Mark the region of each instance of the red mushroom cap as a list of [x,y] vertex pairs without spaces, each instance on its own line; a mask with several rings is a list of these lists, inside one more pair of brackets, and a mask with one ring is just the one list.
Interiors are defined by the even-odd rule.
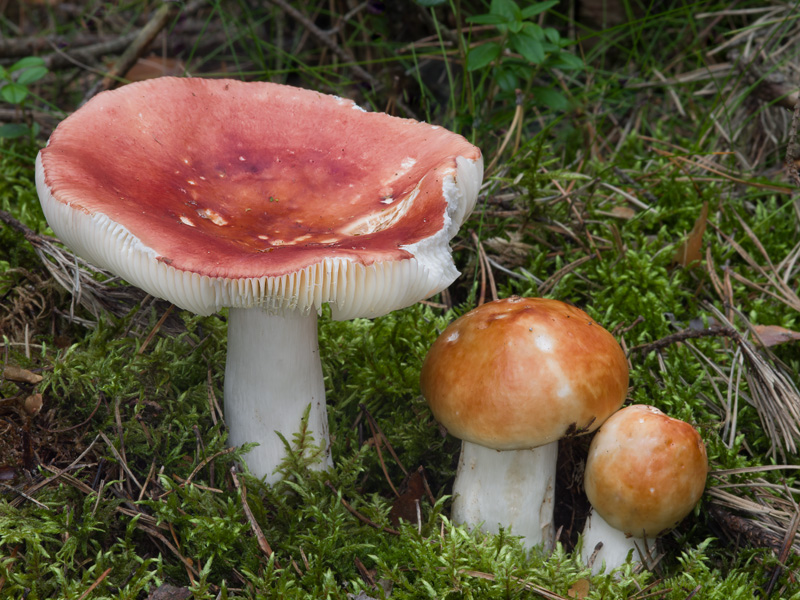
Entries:
[[467,313],[449,325],[430,348],[421,370],[421,389],[436,419],[458,438],[497,450],[516,450],[541,446],[556,441],[567,434],[592,432],[625,401],[628,383],[628,368],[624,353],[612,335],[581,310],[556,300],[512,297],[485,304]]
[[705,486],[708,467],[706,451],[700,435],[690,424],[670,417],[652,406],[631,405],[615,413],[600,428],[591,443],[585,469],[585,489],[592,506],[612,527],[630,535],[654,537],[673,527],[689,514],[701,497]]
[[[462,137],[436,126],[361,110],[349,100],[278,84],[185,78],[161,78],[128,85],[99,95],[60,124],[37,160],[37,185],[48,222],[64,242],[86,258],[117,273],[151,293],[206,315],[222,306],[318,307],[328,301],[344,316],[374,316],[411,303],[443,289],[457,276],[447,243],[474,206],[482,173],[481,152]],[[358,299],[355,288],[366,288],[366,297]]]

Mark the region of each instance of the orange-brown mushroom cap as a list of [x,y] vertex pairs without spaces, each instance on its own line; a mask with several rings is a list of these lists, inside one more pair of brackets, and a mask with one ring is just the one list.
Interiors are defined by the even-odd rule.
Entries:
[[[269,83],[191,78],[158,78],[100,94],[60,124],[37,160],[37,186],[48,221],[64,242],[86,258],[121,275],[151,293],[206,315],[223,306],[266,306],[317,309],[327,301],[346,316],[374,316],[413,303],[446,287],[457,275],[447,244],[474,206],[482,174],[481,151],[460,136],[430,124],[364,111],[348,100],[307,90]],[[358,297],[367,280],[367,299]]]
[[585,469],[585,487],[588,498],[596,511],[613,527],[629,535],[655,537],[676,525],[689,514],[702,495],[705,485],[708,467],[706,451],[700,435],[690,424],[670,417],[652,406],[632,405],[617,412],[606,421],[592,440]]
[[421,388],[436,419],[458,438],[497,450],[516,450],[541,446],[556,441],[567,434],[593,431],[625,401],[628,382],[628,370],[625,355],[612,335],[581,310],[556,300],[513,297],[484,304],[461,317],[448,326],[431,347],[422,367]]

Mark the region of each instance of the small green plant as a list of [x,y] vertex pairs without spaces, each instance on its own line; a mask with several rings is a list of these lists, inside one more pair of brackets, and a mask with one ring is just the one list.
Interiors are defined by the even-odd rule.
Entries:
[[19,60],[8,68],[0,67],[0,99],[19,108],[28,123],[6,123],[0,127],[0,138],[18,138],[26,135],[35,138],[39,131],[39,125],[25,114],[26,103],[31,93],[29,86],[44,77],[49,72],[43,59],[39,57],[29,56]]
[[492,35],[469,49],[466,59],[466,71],[480,74],[480,83],[495,81],[502,94],[511,94],[518,89],[531,93],[536,102],[555,109],[563,109],[568,104],[564,95],[551,87],[533,85],[536,74],[542,69],[576,70],[584,67],[582,60],[564,49],[569,42],[564,40],[556,28],[544,27],[533,21],[534,17],[548,10],[557,4],[556,0],[540,2],[522,8],[513,0],[492,0],[488,13],[469,17],[466,22],[475,25],[490,26]]

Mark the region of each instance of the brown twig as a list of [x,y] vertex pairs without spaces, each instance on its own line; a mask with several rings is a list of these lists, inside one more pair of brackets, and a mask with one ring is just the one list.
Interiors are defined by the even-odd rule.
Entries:
[[99,83],[92,87],[84,97],[82,104],[101,91],[111,89],[120,78],[124,76],[144,53],[155,38],[175,15],[177,11],[177,3],[165,2],[154,11],[153,15],[145,26],[141,28],[120,57]]
[[786,562],[793,545],[793,542],[800,526],[800,509],[795,508],[795,513],[790,524],[785,533],[778,557],[778,564],[773,571],[768,584],[765,590],[765,597],[771,597],[771,596],[779,577],[783,571]]
[[109,567],[89,586],[79,598],[78,600],[84,600],[107,576],[112,570],[112,567]]
[[115,54],[123,50],[136,38],[139,32],[133,32],[112,38],[112,39],[72,50],[68,53],[60,49],[42,58],[46,67],[51,70],[73,65],[77,62],[80,63],[90,63],[107,54]]
[[655,350],[656,351],[661,350],[673,344],[688,340],[709,337],[728,337],[737,339],[741,336],[736,330],[730,327],[717,326],[715,325],[703,330],[687,329],[666,336],[653,342],[632,347],[629,351],[629,354],[636,352],[648,353]]
[[142,354],[145,350],[154,337],[158,332],[174,308],[174,304],[170,304],[164,312],[158,321],[151,330],[138,350],[137,354]]
[[741,536],[746,540],[749,545],[758,548],[768,548],[773,550],[779,552],[781,548],[781,541],[780,537],[768,530],[762,527],[752,520],[731,513],[715,503],[711,503],[708,510],[710,515],[723,529],[728,535],[732,534],[734,538]]
[[[250,525],[251,529],[256,537],[259,547],[268,559],[272,558],[274,553],[256,520],[247,502],[247,492],[245,484],[239,481],[235,466],[232,466],[230,470],[234,485],[241,495],[243,510]],[[281,568],[276,558],[275,563],[276,568]]]
[[399,467],[406,476],[408,472],[397,454],[388,440],[377,422],[368,410],[364,404],[360,404],[359,407],[362,412],[367,418],[371,428],[374,427],[386,444],[389,452],[396,462]]

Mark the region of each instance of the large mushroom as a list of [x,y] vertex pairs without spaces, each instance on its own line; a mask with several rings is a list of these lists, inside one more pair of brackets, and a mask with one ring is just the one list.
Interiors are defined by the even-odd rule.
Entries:
[[310,406],[309,427],[327,454],[322,466],[330,464],[327,414],[317,340],[316,314],[327,302],[335,319],[379,316],[444,290],[457,276],[448,243],[475,205],[484,167],[480,151],[460,136],[433,125],[362,110],[351,101],[311,91],[275,84],[189,78],[160,78],[101,93],[60,124],[36,160],[37,191],[48,223],[65,244],[83,257],[119,275],[153,295],[204,316],[228,306],[228,348],[224,397],[230,444],[257,442],[261,445],[245,456],[251,472],[272,482],[285,452],[276,430],[288,439],[300,428],[303,412]]
[[473,526],[483,523],[484,530],[495,532],[501,527],[510,527],[512,534],[523,536],[526,546],[541,544],[548,549],[553,545],[553,506],[558,440],[565,436],[592,432],[625,401],[628,382],[628,369],[625,355],[612,335],[581,310],[556,300],[513,297],[484,304],[451,323],[431,346],[421,369],[421,389],[436,419],[463,443],[454,487],[453,520]]
[[690,513],[701,497],[705,487],[708,465],[705,447],[699,434],[689,423],[670,417],[654,407],[646,405],[631,405],[612,415],[599,429],[591,443],[585,468],[584,479],[586,493],[593,507],[583,531],[582,557],[586,563],[593,559],[592,568],[596,574],[604,566],[609,571],[620,566],[629,558],[635,563],[652,556],[656,538],[676,525]]

